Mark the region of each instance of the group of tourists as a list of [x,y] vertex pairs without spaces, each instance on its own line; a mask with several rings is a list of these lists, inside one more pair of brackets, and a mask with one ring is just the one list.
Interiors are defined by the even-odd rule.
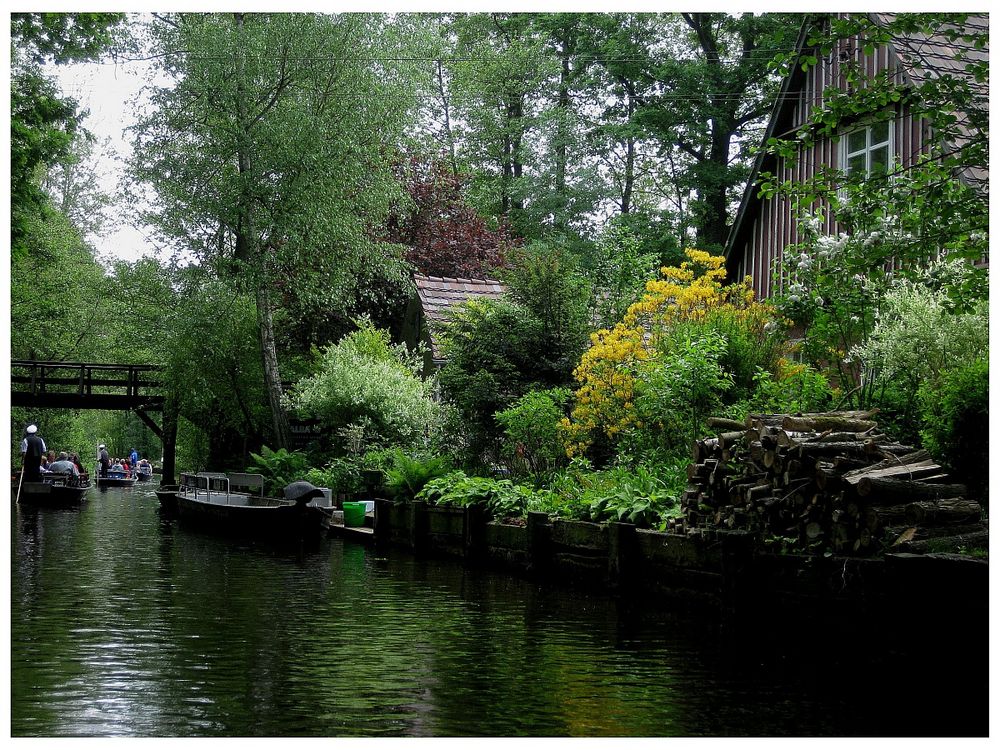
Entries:
[[152,474],[152,466],[148,460],[140,457],[136,449],[132,448],[129,453],[128,457],[110,457],[105,444],[99,444],[98,449],[99,475],[103,477],[107,476],[108,472],[123,473],[129,477],[134,471],[143,474]]
[[[64,451],[57,454],[48,449],[35,424],[27,425],[21,445],[22,461],[22,481],[41,481],[41,474],[54,473],[65,473],[77,477],[88,474],[77,453]],[[110,458],[105,444],[99,444],[97,456],[100,476],[105,477],[111,472],[123,472],[128,476],[134,471],[143,474],[152,474],[152,466],[148,460],[140,457],[136,449],[132,448],[127,458]]]
[[36,425],[32,424],[27,427],[21,445],[23,476],[24,481],[40,481],[42,473],[64,473],[77,477],[87,473],[80,460],[78,454],[61,451],[58,455],[52,450],[48,450],[43,439],[39,433]]

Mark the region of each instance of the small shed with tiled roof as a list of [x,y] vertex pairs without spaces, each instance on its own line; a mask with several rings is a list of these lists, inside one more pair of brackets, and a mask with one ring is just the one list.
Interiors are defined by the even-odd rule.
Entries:
[[449,311],[455,305],[471,299],[497,299],[505,293],[505,285],[498,280],[486,279],[452,278],[414,274],[413,278],[416,288],[416,297],[408,308],[404,328],[404,340],[412,347],[422,340],[429,350],[425,369],[429,372],[443,364],[445,360],[442,351],[440,330],[447,322]]

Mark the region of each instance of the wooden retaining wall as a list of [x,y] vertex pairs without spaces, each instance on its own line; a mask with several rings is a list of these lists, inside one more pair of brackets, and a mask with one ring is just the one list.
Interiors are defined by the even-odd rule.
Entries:
[[703,538],[656,532],[621,523],[599,524],[548,518],[545,513],[529,513],[525,525],[509,525],[487,520],[481,507],[455,508],[377,499],[375,508],[375,543],[402,545],[416,554],[450,557],[519,573],[613,590],[693,595],[730,607],[751,610],[765,606],[814,604],[818,602],[837,608],[849,603],[851,611],[880,611],[902,605],[902,599],[911,598],[940,607],[960,606],[964,613],[987,612],[988,562],[952,555],[926,555],[892,554],[877,558],[823,557],[758,553],[752,533],[725,530]]

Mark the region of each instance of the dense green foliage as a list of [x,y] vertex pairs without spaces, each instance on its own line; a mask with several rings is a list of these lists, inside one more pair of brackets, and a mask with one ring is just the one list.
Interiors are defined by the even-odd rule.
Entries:
[[[324,306],[343,310],[355,303],[353,289],[399,287],[405,275],[396,250],[374,240],[369,229],[385,215],[400,191],[383,150],[398,139],[419,84],[413,70],[400,62],[390,77],[364,59],[398,55],[403,60],[409,40],[406,23],[391,24],[385,16],[357,14],[182,14],[152,25],[152,46],[173,82],[154,91],[151,111],[134,127],[135,153],[130,166],[135,179],[155,192],[157,199],[143,217],[177,253],[191,254],[225,280],[255,296],[264,385],[272,416],[272,438],[283,447],[290,437],[282,400],[274,316],[281,294],[296,298],[290,310],[304,316]],[[343,106],[362,99],[367,106]]]
[[565,438],[558,425],[566,415],[566,406],[571,396],[571,391],[565,387],[545,390],[532,390],[521,397],[510,407],[496,413],[496,420],[503,429],[505,437],[502,454],[513,472],[520,474],[543,474],[564,465],[567,460]]
[[10,145],[11,191],[11,256],[18,258],[31,251],[25,241],[33,221],[44,221],[50,216],[48,197],[40,185],[46,170],[70,153],[75,139],[82,135],[81,122],[83,117],[74,98],[62,96],[53,78],[41,68],[44,62],[66,63],[94,59],[112,45],[114,29],[125,19],[121,13],[14,13],[10,15],[11,31],[11,128]]
[[684,473],[673,471],[658,475],[642,467],[635,469],[621,467],[596,473],[589,465],[576,461],[568,468],[552,476],[547,488],[535,488],[503,479],[469,475],[462,471],[455,471],[427,482],[416,498],[436,505],[463,507],[481,504],[492,518],[516,523],[529,512],[541,512],[560,518],[598,522],[616,521],[635,524],[641,527],[657,527],[677,508],[677,497],[684,480]]
[[969,486],[972,493],[985,507],[988,501],[989,457],[989,369],[987,358],[957,362],[941,372],[937,381],[927,381],[922,384],[919,394],[922,422],[921,436],[927,449],[945,461]]
[[790,50],[802,18],[787,14],[517,13],[477,13],[445,16],[440,22],[443,65],[439,65],[434,137],[454,163],[472,171],[472,198],[482,211],[508,219],[516,235],[530,239],[559,234],[575,245],[591,245],[598,214],[617,215],[640,237],[643,248],[671,263],[679,250],[694,241],[707,248],[720,248],[730,221],[729,208],[747,175],[751,157],[746,134],[760,128],[779,80],[768,65],[776,53]]
[[589,256],[586,275],[593,288],[593,323],[596,328],[610,328],[624,316],[630,306],[641,298],[647,281],[655,277],[659,258],[657,254],[643,251],[639,237],[621,220],[608,224],[600,236]]
[[490,516],[499,520],[523,517],[528,510],[534,510],[533,504],[548,497],[545,491],[535,491],[527,487],[515,484],[509,480],[467,475],[461,471],[454,471],[426,483],[415,499],[442,506],[466,507],[472,505],[482,505]]
[[378,449],[362,452],[358,452],[335,456],[326,461],[322,466],[313,466],[304,473],[303,478],[316,486],[329,488],[336,493],[360,493],[375,485],[380,484],[384,473],[391,464],[397,452],[393,449]]
[[589,287],[567,250],[536,243],[511,255],[511,266],[502,274],[508,289],[507,298],[497,301],[475,301],[457,307],[445,330],[445,351],[449,359],[439,374],[442,390],[458,408],[469,429],[469,454],[465,459],[475,464],[488,454],[497,459],[499,428],[494,415],[509,406],[532,389],[565,386],[570,382],[572,371],[585,344],[588,327]]
[[384,471],[386,488],[396,497],[402,499],[413,499],[421,492],[427,483],[440,477],[447,473],[450,469],[448,460],[442,456],[422,455],[408,455],[398,450],[393,454],[390,465]]
[[989,344],[988,301],[979,299],[969,311],[954,310],[946,288],[933,289],[920,282],[901,281],[890,285],[879,301],[871,329],[863,342],[851,349],[850,356],[857,359],[871,390],[871,400],[893,416],[908,439],[917,439],[918,410],[917,393],[925,384],[936,385],[943,371],[957,363],[967,363],[986,359]]
[[[690,441],[705,433],[707,416],[878,406],[882,423],[898,438],[922,443],[980,492],[985,492],[988,361],[987,271],[969,264],[989,248],[984,189],[971,178],[987,169],[986,67],[967,59],[965,75],[920,80],[906,89],[849,68],[850,95],[829,92],[808,129],[765,145],[792,163],[800,148],[904,101],[922,114],[947,144],[911,169],[865,181],[824,170],[815,181],[782,184],[765,174],[763,195],[785,194],[803,208],[799,245],[786,252],[777,309],[753,301],[745,284],[725,285],[720,246],[782,70],[817,65],[841,35],[862,33],[872,45],[915,30],[955,35],[974,49],[986,41],[962,30],[960,16],[848,16],[810,33],[815,49],[796,59],[788,52],[801,18],[782,14],[491,13],[455,14],[182,13],[124,20],[120,14],[13,14],[12,19],[12,179],[11,352],[16,359],[156,363],[178,421],[178,460],[182,469],[256,469],[274,494],[295,478],[356,494],[381,477],[394,496],[451,505],[483,504],[494,518],[517,519],[533,509],[561,517],[659,527],[678,507]],[[115,204],[89,178],[95,157],[76,103],[58,90],[45,65],[92,58],[120,45],[124,28],[157,64],[158,79],[135,127],[129,200],[171,260],[106,261],[90,243]],[[456,306],[441,335],[447,362],[435,381],[400,343],[414,273],[502,278],[505,298]],[[27,420],[39,422],[49,443],[90,456],[99,440],[121,455],[133,446],[157,460],[160,443],[134,415],[16,410],[11,417],[15,445]],[[302,451],[291,448],[289,416],[318,423],[322,433]],[[797,350],[787,346],[789,320],[803,332]],[[968,111],[962,125],[949,113],[957,101]],[[832,211],[842,234],[821,231]]]
[[678,498],[686,482],[685,464],[675,458],[672,463],[662,463],[654,467],[636,466],[620,466],[596,472],[587,463],[576,460],[565,470],[554,477],[551,483],[551,506],[536,508],[557,516],[596,522],[615,521],[633,523],[639,526],[657,528],[679,508]]
[[372,447],[415,444],[435,429],[439,410],[432,397],[432,383],[421,378],[419,359],[402,345],[392,345],[387,331],[377,329],[369,322],[361,321],[359,329],[324,349],[318,358],[316,373],[299,381],[288,397],[288,403],[305,417],[318,418],[332,434],[352,430],[360,433],[359,442]]
[[248,468],[250,472],[261,474],[264,478],[264,494],[273,497],[281,497],[283,488],[287,485],[300,478],[306,470],[307,464],[306,456],[298,452],[290,452],[282,448],[275,451],[264,445],[259,454],[250,452],[252,462]]

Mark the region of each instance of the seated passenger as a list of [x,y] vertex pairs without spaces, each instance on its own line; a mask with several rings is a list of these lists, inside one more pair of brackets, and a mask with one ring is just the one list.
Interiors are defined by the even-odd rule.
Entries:
[[68,473],[75,477],[79,477],[79,472],[77,468],[69,458],[67,452],[60,452],[58,459],[49,465],[49,472]]

